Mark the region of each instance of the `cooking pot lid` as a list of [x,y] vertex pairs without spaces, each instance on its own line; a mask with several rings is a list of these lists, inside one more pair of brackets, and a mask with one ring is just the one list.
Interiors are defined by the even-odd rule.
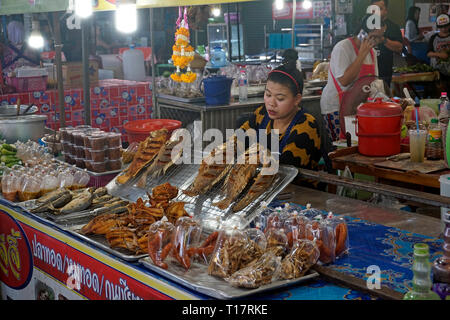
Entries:
[[368,102],[361,105],[357,108],[357,115],[360,116],[374,117],[385,116],[397,116],[402,115],[402,109],[400,105],[392,102],[384,102],[380,99],[379,101],[378,99],[374,102]]

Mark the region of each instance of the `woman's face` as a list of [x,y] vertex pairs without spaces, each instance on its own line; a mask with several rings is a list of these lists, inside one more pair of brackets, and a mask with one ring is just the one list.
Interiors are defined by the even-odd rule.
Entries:
[[264,98],[265,105],[268,112],[269,117],[273,120],[277,120],[286,118],[290,116],[297,111],[297,107],[300,103],[302,96],[298,93],[295,97],[287,86],[274,82],[268,80],[266,87]]
[[384,35],[386,28],[386,26],[385,26],[380,29],[376,29],[372,31],[369,33],[369,37],[375,41],[377,45],[378,44],[382,42],[380,41],[383,41]]

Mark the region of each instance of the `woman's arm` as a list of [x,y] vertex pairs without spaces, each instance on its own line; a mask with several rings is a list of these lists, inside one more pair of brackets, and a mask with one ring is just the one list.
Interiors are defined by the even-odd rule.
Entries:
[[342,86],[349,86],[352,82],[356,80],[360,72],[361,67],[364,61],[369,53],[375,45],[375,42],[371,39],[367,38],[362,41],[356,60],[348,67],[343,76],[338,79]]

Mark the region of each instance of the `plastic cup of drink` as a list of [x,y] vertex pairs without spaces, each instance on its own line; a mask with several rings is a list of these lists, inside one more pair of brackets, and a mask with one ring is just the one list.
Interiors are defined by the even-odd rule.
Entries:
[[427,131],[425,130],[409,130],[410,144],[410,154],[411,154],[410,158],[412,162],[424,162],[425,150],[426,141],[427,135]]

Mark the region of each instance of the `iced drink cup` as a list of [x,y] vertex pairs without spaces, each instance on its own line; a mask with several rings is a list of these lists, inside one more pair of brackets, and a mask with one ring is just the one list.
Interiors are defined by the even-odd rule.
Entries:
[[411,154],[410,158],[412,162],[424,162],[425,148],[427,135],[427,131],[425,130],[409,130],[410,144],[410,154]]

